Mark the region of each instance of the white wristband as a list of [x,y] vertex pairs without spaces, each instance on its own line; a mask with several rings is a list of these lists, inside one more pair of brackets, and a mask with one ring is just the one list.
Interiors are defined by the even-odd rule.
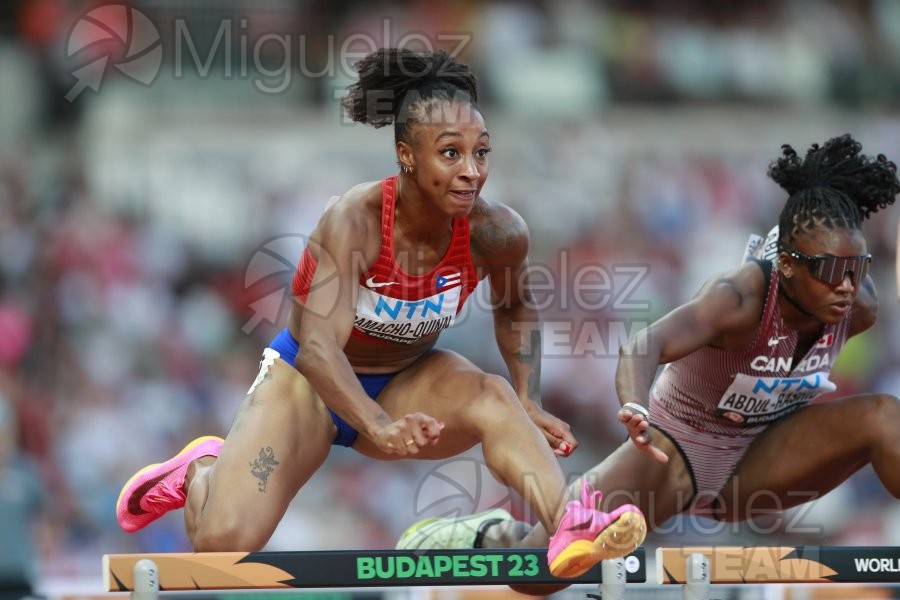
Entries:
[[634,414],[641,414],[645,419],[649,421],[649,410],[644,406],[640,404],[633,402],[628,402],[624,404],[623,403],[622,408],[630,411]]

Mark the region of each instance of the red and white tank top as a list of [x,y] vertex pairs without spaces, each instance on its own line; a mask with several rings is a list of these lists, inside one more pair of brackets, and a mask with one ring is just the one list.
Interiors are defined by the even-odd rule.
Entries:
[[[478,276],[470,254],[469,217],[454,218],[450,245],[444,256],[432,270],[422,275],[412,275],[403,271],[395,260],[393,239],[397,176],[382,180],[381,246],[378,258],[372,266],[360,276],[356,314],[352,334],[356,339],[412,344],[424,337],[441,331],[451,326],[466,300],[478,284]],[[300,301],[305,303],[317,263],[306,248],[303,253],[293,280],[293,293]]]
[[850,310],[838,324],[825,326],[820,337],[798,363],[794,365],[793,358],[798,338],[798,332],[785,326],[778,306],[779,274],[778,269],[772,269],[761,323],[753,341],[747,349],[735,352],[707,346],[667,365],[656,381],[650,394],[652,404],[657,402],[673,417],[698,430],[721,435],[749,435],[760,431],[773,422],[807,405],[820,394],[834,391],[837,387],[829,380],[830,369],[847,339],[851,314]]

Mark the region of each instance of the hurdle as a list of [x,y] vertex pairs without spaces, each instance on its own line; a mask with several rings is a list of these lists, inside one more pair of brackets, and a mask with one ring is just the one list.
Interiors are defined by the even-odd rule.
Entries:
[[131,600],[157,600],[161,592],[207,590],[259,590],[285,588],[364,588],[387,587],[584,583],[600,584],[604,599],[620,598],[627,583],[646,582],[646,554],[644,548],[639,548],[625,558],[602,562],[578,578],[562,579],[554,577],[547,566],[546,549],[413,551],[223,552],[204,553],[108,554],[103,556],[103,586],[107,592],[131,592]]
[[587,595],[605,600],[625,600],[632,585],[649,592],[644,583],[659,584],[662,590],[680,585],[681,600],[709,600],[715,587],[771,584],[900,584],[900,547],[841,547],[789,546],[723,547],[660,547],[655,552],[655,577],[648,576],[647,553],[643,546],[623,559],[606,560],[576,579],[559,579],[550,574],[546,561],[546,549],[413,551],[362,551],[138,554],[103,555],[104,589],[109,592],[131,592],[131,600],[158,600],[161,593],[188,591],[344,588],[397,588],[451,586],[488,586],[567,583],[598,585],[599,595]]

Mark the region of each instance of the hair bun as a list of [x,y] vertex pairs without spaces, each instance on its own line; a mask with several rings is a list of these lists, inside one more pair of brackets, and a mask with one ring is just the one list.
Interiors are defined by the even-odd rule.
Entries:
[[769,166],[768,175],[792,197],[805,191],[817,188],[827,188],[845,194],[858,207],[863,218],[892,203],[900,190],[896,174],[896,165],[881,154],[874,158],[862,154],[862,145],[848,134],[829,139],[822,145],[812,144],[802,159],[789,144],[782,145],[782,155]]
[[397,128],[394,135],[401,140],[405,134],[408,120],[402,112],[410,110],[410,104],[407,100],[410,93],[415,91],[417,99],[425,100],[442,95],[452,99],[461,93],[469,102],[477,103],[478,95],[477,81],[467,65],[457,62],[446,51],[420,52],[399,48],[382,48],[368,55],[355,65],[360,79],[351,86],[342,101],[343,109],[353,121],[372,125],[377,128],[394,123]]

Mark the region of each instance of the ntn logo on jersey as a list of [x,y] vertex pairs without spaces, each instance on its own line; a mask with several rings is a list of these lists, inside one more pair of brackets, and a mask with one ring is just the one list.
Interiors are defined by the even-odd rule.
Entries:
[[439,319],[448,316],[455,317],[460,299],[460,287],[449,288],[445,291],[419,299],[411,299],[395,298],[377,293],[373,290],[360,286],[357,307],[357,316],[382,322],[416,322],[424,320]]
[[386,314],[393,320],[398,320],[405,309],[405,319],[411,319],[415,317],[427,318],[431,312],[438,318],[443,314],[444,294],[440,294],[418,301],[408,301],[400,300],[379,296],[376,303],[374,311],[375,315],[380,317]]
[[[823,377],[821,373],[816,374],[803,377],[789,378],[757,378],[751,393],[756,394],[760,392],[770,393],[777,392],[800,391],[805,389],[812,390],[819,389],[823,384]],[[825,381],[828,381],[826,376]]]

